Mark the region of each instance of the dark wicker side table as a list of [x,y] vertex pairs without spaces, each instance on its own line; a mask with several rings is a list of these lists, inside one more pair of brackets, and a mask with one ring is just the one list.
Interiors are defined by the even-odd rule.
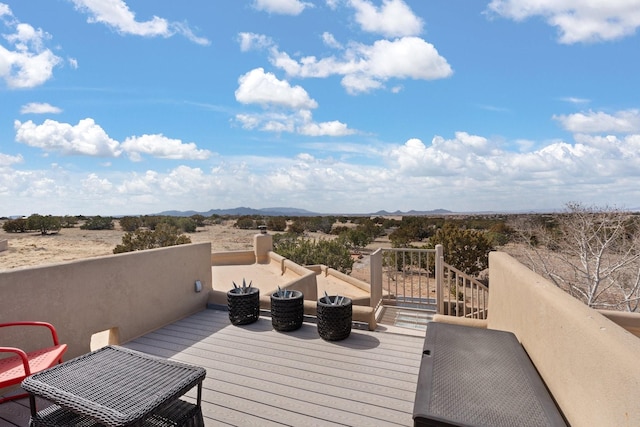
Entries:
[[330,302],[335,300],[336,296],[329,296],[330,300],[328,303],[327,297],[320,298],[317,303],[317,326],[320,337],[325,340],[334,341],[345,339],[350,335],[352,323],[352,299],[345,297],[341,303],[333,306]]
[[[31,412],[30,427],[80,426],[87,427],[124,427],[128,426],[161,427],[177,426],[184,427],[205,427],[201,407],[202,383],[206,375],[204,368],[166,359],[118,346],[107,346],[27,377],[22,383],[22,387],[29,393]],[[198,390],[196,404],[184,401],[180,397],[196,386]],[[36,407],[35,396],[51,401],[53,405],[39,411]]]
[[227,299],[229,315],[229,319],[233,325],[243,325],[252,323],[258,320],[260,311],[259,288],[250,288],[249,292],[243,293],[241,288],[234,288],[227,292]]
[[[302,291],[292,290],[278,291],[271,294],[271,315],[273,328],[278,331],[292,331],[298,329],[302,326],[304,314],[304,297]],[[280,296],[285,292],[292,293],[292,296]]]

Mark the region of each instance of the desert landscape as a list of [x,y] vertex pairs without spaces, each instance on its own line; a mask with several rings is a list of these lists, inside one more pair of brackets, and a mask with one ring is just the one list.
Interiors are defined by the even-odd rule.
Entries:
[[[121,228],[117,220],[114,220],[114,230],[84,230],[76,226],[72,228],[62,228],[59,232],[41,236],[40,232],[8,233],[3,230],[0,222],[0,241],[8,239],[8,249],[0,252],[0,272],[12,269],[51,264],[99,256],[112,255],[115,246],[122,243],[122,236],[126,233]],[[240,229],[234,226],[236,220],[227,220],[219,224],[215,224],[199,227],[195,233],[186,233],[193,243],[210,242],[212,246],[212,252],[242,250],[253,250],[253,237],[259,230]],[[369,281],[368,257],[364,256],[357,259],[353,267],[352,276]],[[308,237],[315,238],[332,238],[322,233],[308,233]],[[380,247],[389,246],[389,241],[376,241],[370,246]]]
[[[42,235],[37,232],[15,233],[8,233],[0,228],[0,240],[8,239],[8,250],[0,251],[0,271],[17,268],[57,263],[86,258],[108,255],[112,255],[116,245],[122,243],[122,237],[125,233],[120,227],[118,221],[114,221],[115,228],[111,230],[82,230],[77,226],[73,228],[62,228],[59,232],[46,235]],[[245,230],[234,227],[235,221],[230,220],[221,224],[215,224],[198,228],[196,232],[187,234],[193,243],[206,242],[211,242],[213,251],[242,250],[249,250],[253,248],[253,237],[258,230]]]

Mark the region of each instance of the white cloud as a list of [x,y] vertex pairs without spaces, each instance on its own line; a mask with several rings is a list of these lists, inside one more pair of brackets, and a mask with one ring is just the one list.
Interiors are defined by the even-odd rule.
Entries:
[[571,97],[563,97],[565,98],[561,98],[561,100],[572,104],[587,104],[591,102],[590,100],[585,98]]
[[261,131],[277,133],[295,133],[307,136],[328,136],[337,137],[349,135],[356,133],[356,131],[350,128],[345,124],[339,121],[322,122],[318,123],[314,122],[311,111],[307,110],[300,110],[292,113],[280,112],[246,113],[236,115],[236,120],[245,129],[252,130],[256,129]]
[[256,50],[267,48],[273,45],[272,39],[265,35],[247,32],[239,33],[238,38],[240,44],[240,48],[242,52],[246,52],[251,50],[258,49]]
[[58,114],[63,111],[58,107],[53,106],[47,103],[38,103],[32,102],[34,103],[29,103],[22,106],[20,112],[22,114]]
[[339,121],[329,121],[331,122],[311,123],[305,123],[298,128],[298,132],[303,135],[312,136],[346,136],[354,133],[354,131],[349,129],[347,125]]
[[254,104],[278,106],[294,109],[302,108],[307,109],[312,109],[317,107],[317,102],[311,98],[305,90],[300,86],[292,86],[286,81],[277,79],[275,75],[271,73],[265,72],[263,68],[257,68],[245,74],[238,79],[239,86],[235,93],[236,100],[241,103],[246,104]]
[[[574,143],[554,141],[532,151],[511,151],[502,141],[458,131],[452,138],[436,135],[428,144],[417,138],[363,152],[363,156],[387,161],[385,165],[345,161],[349,156],[329,154],[325,159],[302,151],[285,158],[267,153],[257,153],[250,156],[215,158],[209,170],[180,165],[170,170],[123,173],[109,169],[101,172],[79,173],[56,166],[47,169],[26,171],[7,164],[0,178],[0,214],[19,214],[23,212],[8,212],[5,206],[27,206],[35,211],[54,214],[146,214],[168,209],[193,209],[205,211],[212,207],[233,207],[238,206],[267,207],[287,204],[323,213],[361,213],[384,209],[426,209],[443,208],[462,211],[476,211],[480,208],[511,210],[559,207],[571,200],[587,200],[591,203],[606,204],[619,200],[620,194],[638,197],[637,178],[640,174],[640,134],[631,134],[623,137],[579,135]],[[16,165],[19,159],[12,159],[8,162]]]
[[313,7],[312,3],[300,1],[301,0],[254,0],[253,7],[258,10],[276,14],[293,15],[298,15],[303,12],[305,8]]
[[11,17],[13,16],[11,11],[8,5],[3,3],[0,3],[0,17],[7,16]]
[[604,132],[625,133],[640,132],[640,110],[634,109],[618,111],[613,115],[603,112],[598,112],[590,111],[586,113],[578,113],[567,115],[554,115],[553,119],[559,121],[563,128],[574,133],[600,133]]
[[146,134],[139,137],[134,136],[126,138],[121,147],[129,156],[134,161],[141,161],[141,154],[146,154],[158,158],[178,160],[207,160],[212,154],[209,150],[198,149],[196,143],[183,143],[182,141],[168,138],[161,134],[149,135]]
[[313,77],[322,78],[334,75],[343,75],[342,84],[349,93],[354,94],[366,92],[383,87],[385,82],[390,79],[416,79],[429,80],[445,78],[451,76],[453,72],[445,58],[440,55],[433,45],[417,37],[404,37],[393,41],[385,40],[376,41],[373,45],[353,44],[346,49],[342,58],[330,57],[319,59],[313,56],[303,57],[298,61],[292,58],[288,54],[273,48],[271,60],[273,65],[284,70],[289,76],[306,78]]
[[107,179],[103,178],[99,178],[97,174],[92,173],[86,178],[80,181],[83,188],[87,193],[98,194],[108,194],[114,187],[112,183]]
[[571,44],[581,42],[593,42],[613,40],[633,35],[640,24],[640,2],[633,0],[603,0],[599,1],[587,0],[492,0],[488,6],[488,11],[516,21],[521,21],[528,18],[538,16],[543,17],[549,25],[557,27],[560,33],[559,42],[566,44]]
[[44,121],[41,125],[37,125],[32,121],[23,122],[15,121],[16,140],[29,146],[40,148],[46,152],[57,152],[63,155],[77,155],[112,158],[121,156],[122,153],[127,153],[132,161],[141,161],[143,153],[157,158],[177,160],[206,160],[213,154],[207,150],[198,149],[195,143],[184,143],[179,140],[168,138],[160,134],[127,137],[122,144],[109,137],[105,130],[97,124],[90,118],[86,118],[73,125],[48,119]]
[[93,119],[88,118],[79,121],[75,126],[48,119],[44,121],[42,125],[37,125],[30,121],[22,123],[16,120],[14,124],[16,132],[16,140],[27,145],[40,148],[48,152],[59,152],[64,155],[82,155],[102,157],[117,157],[122,153],[118,142],[110,138],[102,128],[95,123]]
[[337,9],[338,5],[341,0],[325,0],[325,4],[332,10],[333,10]]
[[420,34],[423,29],[423,21],[413,13],[410,7],[402,0],[383,0],[382,5],[378,8],[367,0],[351,0],[350,4],[356,11],[356,20],[364,31],[381,34],[387,37],[392,37],[411,36]]
[[15,155],[16,156],[0,153],[0,169],[10,166],[14,164],[22,163],[24,160],[23,156],[21,154]]
[[141,22],[136,20],[135,13],[130,10],[126,3],[122,0],[72,0],[78,10],[89,14],[88,23],[101,23],[111,27],[121,34],[128,34],[149,37],[170,37],[176,34],[180,34],[186,37],[193,42],[203,45],[207,45],[211,42],[204,38],[196,37],[188,25],[184,23],[174,22],[170,23],[166,19],[155,16],[150,20]]
[[203,46],[207,46],[211,44],[210,40],[204,37],[200,37],[195,35],[193,31],[186,22],[173,22],[169,24],[173,33],[180,34],[185,37],[189,40],[195,43]]
[[328,32],[324,32],[322,35],[323,43],[329,47],[336,49],[341,49],[343,48],[342,44],[338,42],[332,34]]
[[4,80],[9,88],[30,88],[41,85],[51,78],[53,74],[53,70],[62,60],[50,50],[44,47],[46,41],[51,37],[41,29],[36,29],[29,24],[21,23],[14,19],[10,9],[6,4],[1,4],[0,16],[12,18],[1,21],[14,32],[7,34],[2,34],[2,38],[8,42],[10,47],[0,46],[0,79]]

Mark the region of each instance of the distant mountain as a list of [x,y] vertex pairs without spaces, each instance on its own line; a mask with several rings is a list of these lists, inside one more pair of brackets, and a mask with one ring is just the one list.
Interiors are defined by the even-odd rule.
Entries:
[[384,216],[389,215],[419,216],[434,215],[442,215],[453,214],[454,212],[444,209],[434,209],[436,210],[425,211],[421,211],[411,210],[407,212],[398,211],[392,212],[388,212],[384,210],[379,211],[372,215]]
[[454,212],[444,209],[438,209],[427,211],[421,211],[411,210],[407,212],[396,211],[390,212],[383,210],[374,213],[354,214],[344,214],[340,213],[328,214],[317,213],[302,209],[287,207],[274,207],[258,209],[247,207],[239,207],[228,209],[214,209],[204,212],[199,212],[191,210],[187,211],[181,211],[173,210],[161,212],[153,215],[186,217],[194,215],[202,215],[206,217],[214,215],[218,215],[222,216],[226,215],[233,216],[258,215],[267,216],[326,216],[333,215],[356,216],[382,216],[395,215],[414,216],[443,215],[454,214]]
[[186,211],[176,211],[174,210],[161,212],[155,215],[176,216],[185,217],[195,215],[202,215],[206,217],[214,215],[224,215],[237,216],[252,215],[275,216],[322,216],[322,214],[312,212],[302,209],[283,207],[276,207],[259,209],[255,209],[247,207],[236,207],[238,208],[226,209],[212,209],[206,212]]

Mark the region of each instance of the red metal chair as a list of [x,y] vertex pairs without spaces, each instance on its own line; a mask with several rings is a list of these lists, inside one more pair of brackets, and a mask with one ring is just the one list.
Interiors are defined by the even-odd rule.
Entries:
[[[21,322],[0,323],[0,328],[19,326],[31,326],[46,327],[50,330],[53,342],[53,346],[30,352],[27,353],[20,349],[12,347],[4,347],[0,346],[0,353],[13,353],[16,355],[0,359],[0,389],[20,384],[24,379],[32,374],[50,367],[62,362],[62,356],[67,349],[67,344],[59,344],[57,333],[53,325],[45,322],[29,321],[19,321]],[[0,404],[9,401],[29,396],[25,393],[6,397],[0,399]]]

